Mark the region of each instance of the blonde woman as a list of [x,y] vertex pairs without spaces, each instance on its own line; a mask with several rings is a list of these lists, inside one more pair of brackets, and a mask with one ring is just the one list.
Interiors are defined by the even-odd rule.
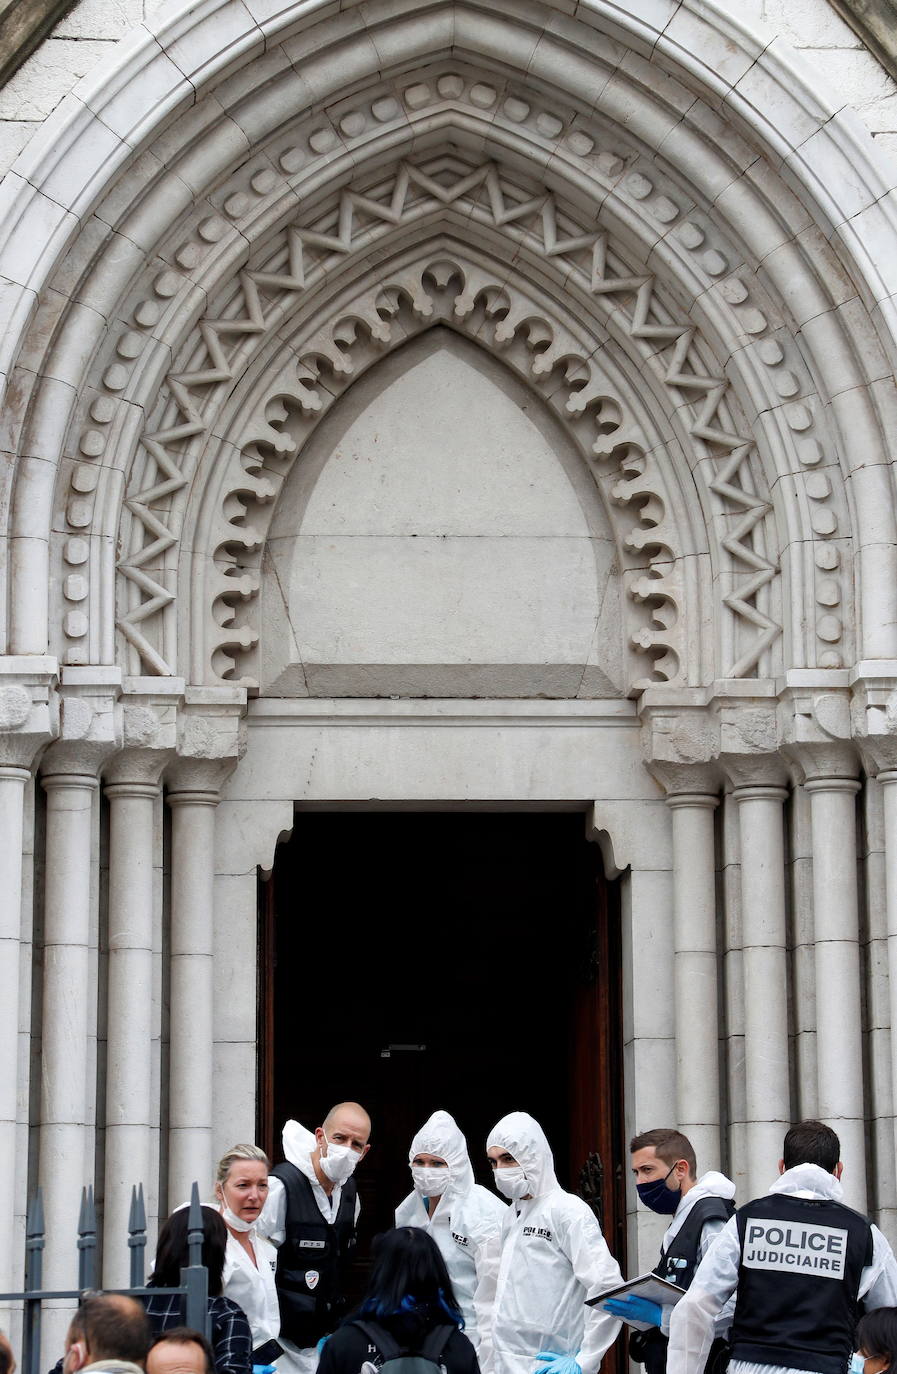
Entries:
[[281,1351],[277,1339],[280,1329],[279,1305],[275,1282],[277,1255],[275,1247],[256,1231],[256,1223],[267,1201],[269,1161],[263,1150],[252,1144],[237,1144],[218,1161],[215,1194],[228,1234],[225,1262],[223,1293],[243,1309],[248,1319],[252,1335],[254,1364],[271,1364]]

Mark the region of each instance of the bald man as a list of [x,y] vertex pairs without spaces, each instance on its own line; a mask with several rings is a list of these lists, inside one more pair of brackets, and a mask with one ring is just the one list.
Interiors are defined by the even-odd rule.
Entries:
[[285,1353],[276,1361],[280,1374],[312,1374],[317,1365],[317,1342],[335,1329],[346,1310],[345,1291],[347,1273],[355,1246],[359,1205],[353,1171],[368,1152],[371,1127],[369,1115],[358,1103],[345,1102],[335,1105],[313,1133],[291,1119],[283,1129],[283,1150],[287,1161],[274,1167],[269,1176],[269,1195],[257,1228],[279,1248],[276,1279],[281,1317],[280,1341]]

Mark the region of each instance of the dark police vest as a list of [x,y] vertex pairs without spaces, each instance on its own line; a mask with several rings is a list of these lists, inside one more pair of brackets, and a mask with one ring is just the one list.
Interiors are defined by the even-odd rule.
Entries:
[[[695,1203],[652,1272],[684,1289],[690,1287],[697,1265],[702,1232],[706,1223],[717,1220],[725,1223],[735,1212],[734,1204],[730,1200],[709,1196]],[[630,1355],[639,1362],[643,1362],[648,1374],[662,1374],[666,1367],[668,1338],[655,1326],[642,1333],[630,1333]],[[705,1370],[720,1369],[723,1341],[714,1341],[705,1366]]]
[[824,1199],[804,1199],[781,1194],[758,1199],[739,1209],[736,1215],[741,1252],[735,1313],[730,1338],[734,1359],[815,1371],[819,1374],[844,1374],[854,1347],[854,1328],[862,1309],[857,1295],[863,1270],[872,1261],[873,1237],[869,1221],[844,1205]]
[[319,1208],[310,1182],[293,1164],[281,1162],[270,1172],[283,1183],[286,1193],[286,1235],[278,1251],[276,1281],[281,1319],[281,1333],[301,1348],[313,1347],[321,1337],[333,1331],[346,1310],[346,1303],[343,1295],[346,1273],[355,1244],[356,1183],[351,1177],[343,1186],[336,1215],[332,1222],[326,1221]]

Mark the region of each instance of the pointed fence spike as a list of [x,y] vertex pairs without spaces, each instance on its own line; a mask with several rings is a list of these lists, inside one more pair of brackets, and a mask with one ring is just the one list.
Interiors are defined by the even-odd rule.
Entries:
[[130,1288],[143,1288],[145,1273],[146,1220],[142,1183],[132,1187],[131,1201],[128,1226],[129,1232],[128,1245],[130,1249]]
[[42,1188],[39,1185],[28,1208],[26,1223],[26,1236],[29,1241],[39,1238],[43,1240],[45,1230]]
[[80,1289],[93,1289],[96,1285],[96,1260],[97,1232],[96,1211],[94,1201],[93,1185],[89,1185],[82,1190],[82,1199],[78,1230],[79,1274],[78,1284]]

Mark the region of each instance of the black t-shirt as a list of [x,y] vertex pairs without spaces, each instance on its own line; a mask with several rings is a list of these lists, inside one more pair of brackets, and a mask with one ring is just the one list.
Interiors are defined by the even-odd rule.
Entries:
[[[367,1360],[379,1365],[382,1361],[379,1353],[373,1348],[367,1336],[359,1327],[348,1323],[343,1325],[327,1339],[323,1348],[318,1366],[318,1374],[358,1374],[362,1364]],[[443,1350],[440,1360],[448,1374],[480,1374],[476,1353],[470,1340],[457,1327],[452,1332]],[[396,1333],[396,1339],[405,1344],[407,1340]]]

